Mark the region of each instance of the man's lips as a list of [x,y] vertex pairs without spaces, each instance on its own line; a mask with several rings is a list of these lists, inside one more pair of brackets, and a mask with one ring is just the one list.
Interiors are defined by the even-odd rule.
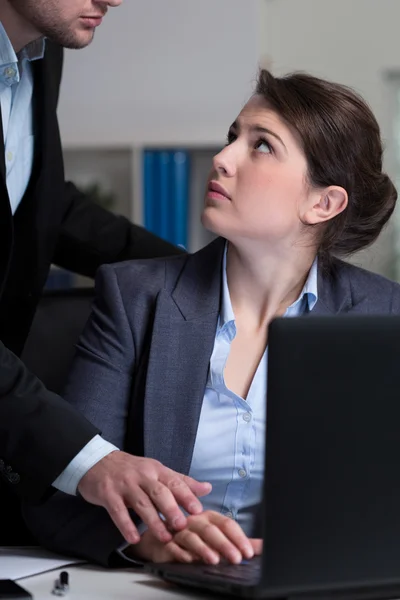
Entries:
[[102,22],[103,17],[104,16],[101,15],[97,16],[87,16],[81,17],[81,19],[85,24],[86,25],[90,27],[98,27]]
[[230,200],[231,199],[228,193],[222,185],[215,181],[210,181],[208,185],[207,195],[209,198]]

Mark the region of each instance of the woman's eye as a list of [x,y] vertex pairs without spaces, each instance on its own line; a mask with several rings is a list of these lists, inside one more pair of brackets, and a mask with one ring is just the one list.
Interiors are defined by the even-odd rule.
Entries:
[[266,153],[267,154],[272,152],[272,149],[270,145],[266,140],[261,139],[259,140],[258,140],[255,146],[255,149],[262,153]]
[[226,141],[227,145],[228,145],[234,142],[237,138],[237,137],[234,133],[230,131],[227,135]]

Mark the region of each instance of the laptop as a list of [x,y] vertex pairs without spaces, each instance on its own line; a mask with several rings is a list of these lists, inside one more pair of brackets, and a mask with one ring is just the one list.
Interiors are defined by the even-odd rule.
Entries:
[[270,325],[269,338],[266,443],[263,500],[259,508],[259,536],[264,539],[263,556],[238,565],[172,564],[147,564],[145,569],[167,581],[239,597],[284,599],[291,598],[379,599],[400,597],[400,316],[318,316],[275,319]]

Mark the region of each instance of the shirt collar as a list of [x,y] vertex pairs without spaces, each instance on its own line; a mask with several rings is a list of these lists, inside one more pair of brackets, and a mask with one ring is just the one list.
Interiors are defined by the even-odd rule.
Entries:
[[219,324],[221,328],[227,323],[235,320],[235,319],[231,302],[228,284],[227,281],[226,267],[226,263],[228,243],[226,241],[223,258],[222,275],[222,300],[220,313],[219,320]]
[[33,41],[26,46],[18,53],[20,60],[26,59],[30,61],[41,59],[44,57],[45,47],[46,42],[44,37],[38,39]]
[[318,299],[318,257],[316,256],[314,260],[308,275],[307,279],[299,296],[295,302],[289,308],[293,307],[302,301],[305,297],[307,298],[308,310],[311,311],[314,307]]
[[26,46],[18,54],[16,54],[9,38],[1,22],[0,23],[0,82],[7,86],[10,86],[20,81],[19,63],[25,60],[32,61],[43,58],[45,49],[45,39],[41,38],[30,43]]
[[[317,286],[318,274],[318,258],[316,257],[313,262],[306,281],[298,298],[289,308],[293,307],[302,301],[306,296],[309,312],[313,309],[318,299],[318,290]],[[227,323],[235,320],[227,281],[226,266],[226,260],[228,243],[226,243],[223,257],[222,280],[222,299],[219,322],[219,326],[222,327]]]

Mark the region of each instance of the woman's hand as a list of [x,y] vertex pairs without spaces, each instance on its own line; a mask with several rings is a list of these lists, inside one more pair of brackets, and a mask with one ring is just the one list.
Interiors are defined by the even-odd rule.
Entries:
[[163,562],[188,562],[201,561],[207,564],[218,564],[222,558],[233,564],[239,564],[243,558],[248,559],[262,553],[262,539],[248,539],[239,525],[231,519],[213,511],[205,511],[199,515],[195,515],[187,517],[187,526],[181,531],[175,533],[172,541],[165,544],[158,541],[149,530],[144,533],[139,543],[130,547],[129,554],[133,557],[140,558],[158,563]]

